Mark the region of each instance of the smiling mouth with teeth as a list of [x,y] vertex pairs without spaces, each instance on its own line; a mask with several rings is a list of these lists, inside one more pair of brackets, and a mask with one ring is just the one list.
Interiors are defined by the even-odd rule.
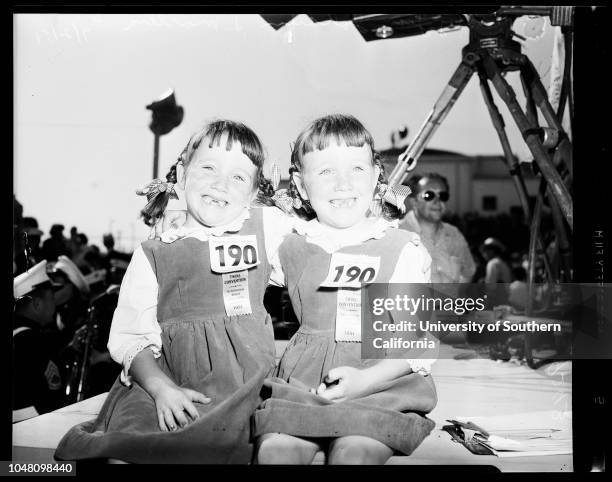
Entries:
[[330,204],[334,207],[339,208],[348,208],[353,207],[356,201],[356,198],[349,198],[345,199],[334,199],[330,200]]
[[216,199],[206,195],[205,196],[204,194],[203,199],[204,204],[213,205],[221,207],[225,207],[228,203],[227,201],[221,200]]

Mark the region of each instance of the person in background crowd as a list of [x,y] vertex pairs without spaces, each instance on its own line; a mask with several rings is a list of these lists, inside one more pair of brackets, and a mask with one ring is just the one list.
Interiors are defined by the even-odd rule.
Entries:
[[480,250],[482,255],[487,262],[484,283],[512,283],[512,273],[510,268],[503,258],[503,254],[505,253],[505,246],[497,239],[490,237],[482,243]]
[[28,237],[28,241],[30,246],[31,266],[43,260],[43,257],[41,245],[41,241],[43,233],[39,228],[36,218],[32,217],[23,217],[23,228]]
[[83,257],[85,268],[83,272],[87,271],[87,274],[102,269],[106,269],[106,263],[104,257],[101,252],[97,245],[90,245],[87,250]]
[[[31,267],[43,259],[40,245],[41,237],[43,233],[38,227],[37,219],[30,217],[23,217],[21,223],[18,235],[20,239],[19,243],[22,247],[14,252],[14,259],[18,269],[17,274],[24,272],[29,267]],[[23,235],[27,235],[28,250],[26,255],[26,241]]]
[[107,251],[106,256],[107,261],[111,265],[116,265],[122,267],[124,270],[131,259],[131,254],[121,252],[115,249],[115,242],[114,238],[112,234],[108,233],[103,236],[103,243]]
[[60,255],[57,262],[49,264],[49,274],[52,279],[64,287],[56,293],[55,298],[58,314],[58,327],[62,330],[66,329],[73,332],[86,321],[87,309],[90,296],[90,288],[83,274],[72,260],[63,255]]
[[73,253],[74,254],[78,249],[79,243],[80,245],[80,241],[78,238],[78,230],[76,226],[72,226],[70,230],[70,234],[69,243],[70,248]]
[[64,226],[60,224],[54,224],[50,230],[50,238],[44,241],[43,244],[42,250],[44,258],[48,261],[56,261],[60,255],[71,257],[72,253],[70,248],[68,239],[63,234]]
[[[510,267],[503,258],[506,248],[500,241],[492,237],[488,237],[480,247],[480,252],[486,262],[486,273],[483,281],[487,286],[486,291],[490,302],[494,305],[507,304],[508,300],[508,284],[512,282],[512,273]],[[503,282],[503,286],[496,285]]]
[[54,325],[56,309],[53,292],[61,286],[52,282],[46,271],[47,261],[42,261],[35,266],[14,278],[14,293],[15,301],[13,323],[13,422],[29,418],[59,408],[62,404],[62,380],[59,368],[52,358],[63,346],[50,341],[45,332]]
[[75,238],[75,240],[71,258],[72,260],[79,268],[84,274],[88,274],[90,270],[86,263],[84,258],[88,250],[88,240],[87,236],[83,233],[78,233]]
[[[17,201],[15,196],[13,194],[13,271],[14,275],[21,273],[25,270],[25,266],[20,266],[18,263],[17,255],[23,252],[24,248],[24,245],[22,237],[23,219],[23,206]],[[25,257],[23,259],[25,262]]]
[[527,304],[528,291],[527,278],[527,274],[524,268],[518,266],[513,269],[513,274],[515,279],[509,286],[509,304],[518,310],[523,311]]
[[121,284],[124,274],[131,259],[132,255],[127,253],[122,252],[115,249],[115,241],[113,236],[110,232],[103,236],[103,243],[107,251],[107,252],[103,259],[104,266],[108,271],[108,279],[110,284]]
[[431,279],[432,283],[456,283],[469,282],[474,274],[476,267],[467,242],[461,232],[454,226],[442,221],[449,195],[449,184],[445,177],[435,173],[429,173],[421,175],[413,175],[408,182],[412,192],[409,200],[411,209],[400,223],[400,228],[418,233],[423,244],[432,256]]
[[[60,351],[54,359],[59,366],[65,386],[63,392],[66,396],[63,404],[76,403],[76,387],[72,373],[74,365],[81,366],[82,347],[80,345],[85,339],[89,302],[91,295],[91,290],[83,274],[73,262],[66,256],[60,255],[56,263],[48,263],[48,274],[51,279],[63,287],[56,292],[54,297],[57,311],[55,329],[49,329],[47,335],[48,339],[53,339],[56,346],[62,346],[67,347]],[[75,344],[70,344],[70,340],[79,337],[79,349],[75,349]],[[80,337],[77,332],[84,335]]]
[[[55,298],[58,309],[59,325],[61,330],[68,333],[74,333],[89,323],[88,329],[92,330],[90,344],[88,372],[83,389],[87,396],[92,396],[109,390],[121,367],[113,362],[106,347],[113,312],[117,304],[117,289],[101,293],[96,296],[86,278],[76,265],[68,257],[60,256],[57,263],[53,265],[49,273],[52,279],[62,282],[64,287],[56,293]],[[79,369],[83,354],[79,351],[67,350],[61,357],[62,367],[66,372],[66,383],[70,385],[70,389],[67,393],[71,397],[70,402],[75,402],[79,379],[75,380],[74,365],[75,360],[79,361]],[[94,320],[88,320],[90,303],[95,306]]]

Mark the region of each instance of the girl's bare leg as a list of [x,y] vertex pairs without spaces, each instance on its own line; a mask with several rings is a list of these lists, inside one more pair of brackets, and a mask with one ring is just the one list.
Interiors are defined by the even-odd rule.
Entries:
[[393,449],[375,439],[363,436],[346,436],[335,439],[330,442],[328,458],[328,464],[333,465],[383,465],[393,454]]
[[286,465],[290,464],[303,465],[307,465],[311,464],[317,452],[321,449],[320,445],[312,441],[280,433],[269,433],[263,435],[257,439],[257,464],[275,464]]

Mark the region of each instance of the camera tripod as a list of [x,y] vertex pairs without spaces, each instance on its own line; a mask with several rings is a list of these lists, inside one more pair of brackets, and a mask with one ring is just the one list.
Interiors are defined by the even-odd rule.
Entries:
[[[538,251],[544,254],[545,269],[549,280],[560,282],[571,280],[571,256],[568,231],[573,230],[573,215],[572,200],[569,189],[571,181],[571,143],[561,124],[561,120],[568,94],[570,52],[566,52],[566,61],[563,86],[558,113],[554,110],[548,99],[546,91],[534,66],[527,56],[521,52],[521,45],[511,38],[515,35],[511,28],[514,18],[501,15],[497,14],[484,16],[467,16],[470,37],[469,44],[462,49],[462,61],[447,84],[421,128],[405,151],[399,156],[397,165],[389,176],[389,186],[396,186],[402,183],[410,171],[414,169],[426,145],[448,114],[474,73],[478,74],[483,97],[503,149],[505,162],[514,182],[526,218],[531,226],[530,246],[529,285],[533,285],[535,274],[535,256]],[[524,180],[519,165],[512,152],[505,129],[504,121],[494,102],[489,82],[493,84],[500,98],[504,101],[535,160],[534,168],[542,175],[537,200],[532,213]],[[562,268],[560,276],[552,272],[550,263],[544,252],[544,245],[539,234],[542,210],[546,201],[550,205],[556,233]],[[505,79],[503,74],[509,71],[519,71],[526,100],[526,110],[522,109],[512,88]],[[548,127],[539,126],[536,105],[544,117]],[[565,26],[566,47],[571,47],[569,30]]]

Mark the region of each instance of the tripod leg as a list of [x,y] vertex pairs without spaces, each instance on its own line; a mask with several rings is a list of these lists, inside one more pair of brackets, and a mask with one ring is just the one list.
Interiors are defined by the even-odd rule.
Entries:
[[543,194],[545,187],[545,182],[542,178],[540,184],[531,222],[530,231],[529,260],[528,278],[529,292],[528,300],[526,308],[526,315],[529,316],[533,313],[533,306],[534,296],[533,287],[535,281],[535,277],[537,250],[536,245],[538,238],[542,216],[543,200],[544,202]]
[[525,110],[527,118],[532,126],[538,126],[539,124],[538,116],[536,106],[530,89],[523,75],[520,76],[523,91],[526,99],[526,108]]
[[[564,73],[558,109],[556,112],[548,99],[547,93],[542,83],[535,68],[528,57],[524,56],[525,63],[521,68],[521,79],[526,90],[525,94],[529,98],[534,99],[544,116],[549,126],[553,128],[557,133],[557,141],[554,147],[553,164],[560,171],[567,169],[571,175],[573,169],[571,155],[566,155],[566,151],[571,153],[572,148],[570,140],[562,125],[562,119],[565,105],[569,92],[569,87],[571,83],[570,76],[570,67],[571,69],[570,57],[566,55],[565,62]],[[568,186],[569,179],[566,179],[565,185]],[[566,36],[566,44],[570,43]]]
[[412,170],[426,146],[428,142],[448,114],[470,79],[474,71],[473,66],[477,58],[474,54],[468,53],[464,58],[452,76],[449,82],[436,102],[433,108],[411,143],[405,151],[399,156],[397,165],[389,176],[388,181],[389,186],[392,187],[402,184],[409,170]]
[[[572,56],[572,31],[567,27],[561,27],[564,39],[564,64],[563,77],[559,102],[559,105],[557,111],[557,117],[562,124],[563,121],[564,110],[571,90],[571,72],[572,64],[571,66]],[[570,118],[573,117],[573,109],[570,108]]]
[[[565,61],[564,80],[564,84],[566,87],[567,95],[567,99],[569,107],[569,124],[570,136],[573,136],[574,129],[573,125],[574,113],[573,86],[572,64],[573,58],[573,34],[570,28],[563,27],[562,29],[564,34],[565,46]],[[560,112],[558,116],[561,121],[563,112]]]
[[[530,228],[529,263],[528,278],[528,292],[527,303],[525,313],[527,317],[532,316],[534,311],[534,304],[535,288],[534,283],[535,279],[536,259],[536,241],[538,237],[541,220],[543,201],[543,191],[545,187],[545,181],[542,179],[539,186],[538,195],[535,205]],[[531,340],[528,333],[525,337],[525,357],[529,366],[533,363],[533,358],[531,346]]]
[[573,227],[573,208],[570,194],[559,174],[550,161],[547,153],[540,140],[538,133],[529,122],[525,114],[519,105],[513,90],[503,77],[500,70],[495,63],[493,59],[489,57],[484,57],[483,62],[488,78],[492,80],[494,86],[500,96],[508,106],[511,113],[530,150],[534,157],[543,176],[551,186],[555,199],[557,199],[569,226]]
[[513,153],[507,136],[505,130],[505,125],[502,117],[494,102],[491,91],[484,72],[480,69],[478,71],[480,82],[481,91],[493,124],[501,143],[506,163],[513,180],[528,223],[530,223],[531,215],[526,186],[520,172],[518,163]]
[[572,252],[567,230],[564,219],[559,207],[553,197],[549,186],[547,190],[551,208],[552,214],[558,246],[557,247],[559,254],[562,273],[559,277],[559,282],[566,282],[571,281],[572,267]]
[[[531,224],[532,217],[528,197],[527,191],[520,169],[518,162],[512,152],[510,144],[506,134],[503,118],[496,106],[485,74],[482,69],[478,69],[481,90],[484,100],[501,143],[506,163],[513,180],[524,211],[527,223]],[[548,279],[553,279],[550,263],[538,230],[536,231],[537,241],[537,249],[542,252]]]
[[547,92],[541,82],[537,72],[531,61],[524,55],[525,62],[521,68],[521,75],[524,79],[532,93],[534,101],[540,109],[548,125],[559,132],[560,138],[565,133],[557,114],[548,100]]
[[[558,113],[554,111],[549,101],[544,88],[531,61],[525,56],[526,63],[521,69],[521,79],[526,87],[526,95],[528,99],[535,99],[542,110],[547,120],[551,119],[550,125],[559,132],[560,141],[554,149],[553,164],[558,169],[570,169],[571,163],[571,156],[563,156],[567,153],[571,153],[571,144],[563,130],[561,123],[561,118],[567,94],[567,88],[562,90]],[[560,266],[564,275],[558,277],[556,272],[554,279],[558,279],[563,282],[571,275],[571,247],[566,226],[559,206],[549,184],[547,191],[555,228],[560,258]],[[571,182],[571,169],[570,176],[566,176],[563,181],[566,186]],[[567,83],[566,77],[563,82],[564,87]],[[567,73],[567,61],[565,67]]]

